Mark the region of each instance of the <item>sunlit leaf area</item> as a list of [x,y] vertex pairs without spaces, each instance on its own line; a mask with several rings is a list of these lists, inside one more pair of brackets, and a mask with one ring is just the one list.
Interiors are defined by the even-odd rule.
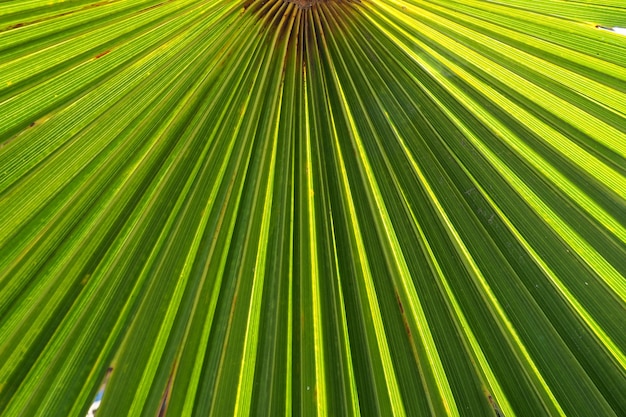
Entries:
[[626,28],[626,2],[618,0],[0,0],[0,415],[10,417],[351,416],[466,417],[626,417]]

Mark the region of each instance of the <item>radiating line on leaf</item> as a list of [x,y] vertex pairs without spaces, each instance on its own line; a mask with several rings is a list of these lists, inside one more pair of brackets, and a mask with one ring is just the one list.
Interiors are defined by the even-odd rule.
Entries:
[[[623,177],[592,156],[550,127],[533,117],[526,111],[510,101],[483,82],[474,79],[469,73],[440,54],[422,42],[412,37],[413,41],[435,58],[473,85],[493,102],[498,104],[519,118],[527,126],[540,136],[549,139],[549,143],[559,152],[574,161],[612,191],[621,197],[625,197],[626,181]],[[590,133],[597,139],[602,139],[609,146],[622,146],[613,139],[624,135],[620,132],[615,132],[604,134],[596,129],[591,129]],[[590,202],[584,207],[592,215],[597,216],[600,212],[606,220],[618,231],[621,226],[598,206]],[[511,141],[514,146],[521,146],[519,153],[525,155],[534,154],[532,158],[528,155],[528,159],[532,164],[540,161],[539,156],[529,147],[519,140]],[[468,49],[457,43],[453,43],[447,46],[452,50],[458,50],[460,55],[478,57],[478,54],[473,53]],[[521,91],[531,91],[533,95],[541,96],[542,100],[546,101],[546,94],[539,94],[540,88],[526,81],[525,87],[520,87]],[[444,36],[433,32],[430,36],[440,43],[445,40]],[[558,176],[553,182],[560,184],[566,184],[569,182],[562,176]],[[507,75],[508,82],[515,84],[513,75],[507,71],[503,76]],[[440,82],[449,87],[452,83],[440,76]],[[430,30],[425,25],[419,25],[420,30],[427,34]],[[544,172],[550,172],[545,163],[538,166]],[[626,242],[626,230],[619,233],[622,241]],[[569,191],[570,195],[582,195],[581,190]],[[482,67],[489,67],[489,63],[484,59],[480,61]],[[626,157],[626,148],[615,150]],[[502,126],[498,126],[497,131],[504,132],[507,130]],[[412,36],[403,29],[397,28],[408,36]],[[580,116],[571,116],[566,120],[570,120],[574,117],[580,120]],[[559,174],[555,172],[551,172],[553,176]],[[590,119],[587,114],[583,119]],[[620,187],[621,182],[625,187]],[[593,170],[588,169],[593,166]]]
[[[75,275],[70,273],[69,274],[61,275],[63,276],[67,276],[71,277]],[[79,264],[80,266],[80,261],[79,263],[77,259],[74,262],[74,264]],[[81,249],[86,249],[84,248],[89,246],[88,245],[86,246],[81,246]]]
[[[344,415],[360,415],[359,398],[356,385],[354,366],[352,359],[352,349],[349,342],[350,337],[346,321],[346,308],[343,295],[341,271],[338,250],[338,244],[333,215],[333,199],[327,197],[325,203],[329,212],[324,236],[328,247],[328,255],[333,265],[326,265],[328,272],[332,269],[332,273],[324,278],[331,289],[324,292],[330,302],[326,302],[325,316],[328,323],[326,339],[330,342],[329,347],[326,351],[326,362],[338,362],[339,373],[335,368],[335,375],[327,376],[329,389],[329,410]],[[336,141],[338,137],[337,120],[332,110],[333,99],[330,94],[327,75],[322,61],[315,65],[320,68],[317,86],[320,91],[315,107],[320,109],[320,123],[324,123],[327,130],[320,131],[318,136],[325,141],[318,141],[316,149],[320,159],[320,169],[325,171],[322,175],[325,179],[326,191],[328,195],[333,194],[333,175],[325,168],[335,164],[334,158],[327,151],[332,145],[328,141]],[[333,27],[327,25],[323,17],[329,10],[320,4],[314,12],[314,20],[320,29],[317,46],[328,36],[332,36]],[[320,53],[317,57],[321,61]]]
[[[359,262],[360,271],[368,300],[367,300],[376,337],[379,352],[386,378],[386,387],[391,403],[394,415],[403,416],[405,412],[400,393],[396,376],[394,371],[386,335],[382,322],[380,308],[367,259],[364,245],[354,206],[354,198],[351,193],[348,181],[345,174],[341,175],[345,197],[345,202],[348,206],[352,232]],[[338,152],[340,167],[343,165],[341,152]],[[341,103],[339,105],[344,106],[346,101],[345,97],[340,97]],[[345,168],[340,168],[338,173],[345,173]],[[317,12],[315,18],[319,19]],[[334,82],[336,88],[336,80]]]
[[[316,138],[311,125],[306,129],[305,148],[305,165],[306,187],[304,191],[306,198],[308,235],[310,240],[309,248],[310,252],[310,266],[311,270],[309,276],[302,276],[306,280],[300,285],[310,285],[311,297],[311,309],[313,328],[313,341],[315,376],[315,383],[313,397],[316,404],[316,416],[321,417],[327,416],[328,411],[326,384],[326,372],[324,360],[325,355],[323,338],[322,307],[320,296],[320,285],[319,281],[322,275],[319,269],[320,257],[317,252],[320,239],[317,234],[316,214],[316,204],[315,191],[322,192],[314,187],[314,173],[318,172],[313,161],[313,143]],[[308,68],[314,68],[320,65],[320,60],[316,46],[319,27],[315,23],[312,14],[318,11],[314,9],[311,13],[305,14],[309,30],[306,47],[306,55]],[[317,111],[309,106],[309,94],[305,92],[305,111],[308,123],[310,114]],[[306,75],[311,76],[310,70]]]
[[[408,279],[410,275],[408,268],[388,214],[373,171],[364,148],[359,137],[357,127],[353,118],[340,82],[335,75],[334,80],[343,102],[343,110],[352,128],[354,142],[374,204],[378,209],[379,220],[382,224],[378,225],[379,233],[385,236],[387,246],[393,261],[395,271],[393,275],[396,276],[399,285],[408,299],[411,310],[411,315],[416,321],[420,336],[417,341],[420,347],[416,353],[417,356],[424,351],[429,362],[430,367],[436,382],[436,388],[443,403],[443,408],[448,415],[458,415],[455,402],[446,379],[444,371],[430,332],[428,324],[418,296],[414,287],[410,284]],[[433,415],[440,413],[439,406],[431,403]],[[426,387],[431,384],[427,373],[424,377]],[[362,102],[357,104],[353,101],[352,106],[363,106]],[[435,401],[433,394],[429,393],[430,401]],[[331,68],[335,65],[329,57]],[[369,126],[373,130],[371,121],[367,120]],[[420,360],[416,357],[416,362],[420,365]]]
[[[350,411],[352,416],[359,416],[362,414],[360,410],[358,396],[359,396],[356,384],[353,363],[351,348],[349,341],[349,334],[346,319],[346,311],[343,293],[340,283],[337,284],[338,294],[341,317],[341,330],[344,337],[344,350],[347,372],[346,378],[348,379],[350,387],[351,407]],[[333,229],[333,243],[335,258],[338,262],[339,257],[337,253],[336,238]],[[336,269],[339,270],[339,265],[336,265]]]
[[[477,273],[480,274],[478,269],[475,265],[472,269]],[[433,193],[434,192],[430,191],[431,197],[435,198]],[[443,215],[442,209],[440,208],[439,207],[439,212]],[[467,260],[468,255],[466,252],[464,256]],[[495,300],[495,298],[492,294],[491,299],[491,300]],[[457,243],[460,243],[460,241],[457,237]],[[512,330],[511,326],[509,324],[509,330]],[[526,353],[526,358],[529,359],[529,357]],[[423,181],[424,179],[423,174],[422,176],[421,175]],[[517,345],[520,346],[519,342],[518,340]],[[556,403],[553,397],[552,401]],[[449,230],[450,229],[450,225],[448,225]],[[436,201],[436,200],[437,199],[433,200]]]
[[[295,193],[296,181],[296,146],[295,141],[298,133],[296,124],[297,116],[303,114],[305,104],[302,103],[302,95],[295,94],[297,86],[301,86],[299,92],[304,91],[305,81],[303,71],[304,60],[303,55],[303,45],[302,14],[294,12],[294,21],[285,58],[285,84],[282,92],[290,95],[290,100],[286,101],[287,105],[283,107],[290,117],[283,120],[280,127],[284,126],[287,131],[284,135],[290,142],[290,161],[291,169],[289,173],[291,182],[289,189],[291,195],[289,209],[289,238],[290,250],[287,312],[286,354],[284,360],[286,362],[285,393],[284,403],[285,407],[284,417],[289,417],[293,415],[293,387],[294,383],[293,372],[294,354],[293,350],[294,340],[294,317],[298,317],[294,310],[294,263],[296,258],[294,237],[296,229],[295,223],[296,209],[296,197]],[[305,123],[301,123],[298,127],[303,128]]]
[[[626,302],[626,285],[620,278],[620,273],[609,263],[604,259],[568,225],[559,218],[546,204],[538,198],[523,184],[515,176],[505,175],[516,188],[521,187],[526,190],[519,194],[531,199],[530,203],[544,219],[549,220],[555,230],[559,230],[566,241],[591,267],[605,277],[605,282],[622,300]],[[475,108],[474,102],[462,91],[443,76],[435,69],[430,69],[431,74],[443,85],[462,103],[467,103],[469,108]],[[487,123],[497,123],[495,130],[505,134],[508,130],[492,116],[488,116],[484,111],[480,111],[476,114]],[[403,49],[418,62],[428,69],[428,64],[419,59],[415,54],[405,46]],[[615,184],[626,180],[620,177],[607,185],[616,192]],[[603,214],[604,210],[595,208],[588,211],[591,215],[598,216],[598,212]],[[487,156],[492,152],[481,144],[478,148]],[[514,135],[509,134],[510,140],[517,144],[521,143]],[[622,228],[618,223],[611,221],[612,227]],[[578,192],[574,201],[578,201],[583,192]],[[618,235],[622,237],[621,241],[626,239],[626,232]],[[499,163],[506,172],[511,170],[507,167]],[[612,219],[607,215],[601,215],[600,220],[608,218]],[[588,172],[598,173],[598,170],[592,169]],[[397,40],[398,45],[404,45],[401,41]],[[602,177],[603,182],[608,181],[606,177]],[[377,21],[372,20],[373,24],[378,25]],[[591,204],[595,206],[590,200],[586,199]],[[528,147],[524,149],[531,151]],[[389,34],[390,38],[394,36]]]
[[[506,215],[491,198],[489,194],[473,176],[466,168],[463,168],[467,175],[473,178],[474,185],[489,202],[492,208],[507,226],[511,230],[535,263],[539,265],[546,275],[554,284],[563,297],[569,303],[571,308],[577,312],[590,328],[611,352],[619,363],[626,367],[624,354],[615,342],[611,339],[580,302],[570,291],[567,287],[550,268],[532,246],[517,229],[515,225],[508,219]],[[465,129],[464,133],[466,137],[478,140],[471,131]],[[447,111],[449,117],[461,127],[461,122],[451,113]],[[445,108],[444,104],[439,101],[440,107]],[[392,119],[389,118],[390,124]]]
[[[84,249],[89,246],[81,246],[81,249],[84,250]],[[99,187],[89,187],[93,189],[95,190]],[[9,363],[15,363],[14,361],[10,361]],[[73,204],[74,206],[76,203],[76,201],[74,201]],[[3,292],[3,295],[7,294],[5,293],[7,292]],[[101,133],[104,133],[104,131],[101,131]],[[79,262],[75,262],[76,265]],[[10,270],[7,270],[7,274],[9,271]],[[12,272],[15,273],[15,272],[16,271]],[[10,284],[12,283],[11,281]],[[129,140],[128,142],[130,142]],[[95,176],[94,178],[96,178]],[[48,296],[47,298],[49,298]],[[48,301],[49,303],[49,300]]]
[[[182,16],[191,15],[184,19],[177,15],[169,16],[169,19],[154,27],[147,27],[142,31],[141,36],[136,36],[119,45],[113,52],[100,59],[89,59],[63,72],[52,74],[52,78],[45,80],[39,80],[38,88],[26,90],[10,98],[2,103],[3,110],[0,114],[0,135],[4,137],[11,136],[14,140],[19,131],[41,117],[46,116],[45,121],[51,111],[57,112],[59,106],[65,106],[87,92],[96,88],[99,83],[118,73],[125,67],[134,65],[138,61],[151,53],[171,47],[170,42],[188,30],[193,22],[202,22],[206,25],[212,21],[202,19],[202,13],[192,13],[201,11],[203,7],[209,7],[200,2],[194,9],[181,12]],[[232,5],[227,11],[231,18],[235,17]],[[224,19],[220,24],[227,24],[229,19]],[[27,133],[34,129],[25,129]],[[73,114],[74,118],[80,114]],[[63,129],[66,134],[68,129]]]
[[[499,403],[505,411],[505,416],[514,417],[515,414],[508,401],[504,392],[492,370],[463,312],[440,266],[436,256],[432,248],[428,242],[428,239],[413,212],[410,212],[421,239],[421,242],[424,247],[433,272],[437,277],[437,283],[442,287],[445,292],[451,311],[459,320],[457,328],[458,332],[463,334],[465,342],[478,364],[476,365],[477,371],[481,373],[485,383],[489,386],[491,392],[499,399]],[[411,155],[390,117],[389,122],[395,132],[396,136],[405,150],[406,155]]]
[[[479,32],[469,27],[470,23],[481,28],[489,28],[499,34],[505,33],[512,37],[519,37],[519,33],[510,29],[463,15],[450,8],[432,6],[416,8],[407,4],[406,9],[411,11],[412,19],[420,22],[424,20],[433,22],[447,29],[446,36],[451,39],[453,34],[458,34],[473,40],[484,49],[494,51],[502,51],[506,48],[507,58],[520,64],[529,70],[540,68],[542,73],[555,81],[575,90],[584,98],[590,98],[603,104],[613,111],[622,115],[626,115],[626,105],[623,93],[592,78],[584,76],[573,70],[515,47],[508,47],[490,36]],[[541,51],[553,49],[562,56],[570,60],[574,57],[578,58],[576,64],[588,62],[590,67],[608,70],[603,66],[604,61],[544,42]],[[457,54],[465,59],[470,60],[469,52],[477,58],[482,59],[480,67],[487,72],[494,73],[488,67],[494,65],[480,56],[485,54],[459,42],[457,44],[446,42],[450,50],[460,49]],[[514,76],[522,82],[531,81],[528,74],[519,73],[515,74],[509,70],[507,61],[501,61],[497,63],[509,72],[506,74],[507,84],[512,84],[511,80]],[[570,103],[560,99],[557,106],[559,116],[569,108],[572,113],[578,111],[575,103]],[[626,77],[626,72],[623,67],[614,65],[610,67],[617,78]],[[453,21],[448,17],[435,14],[429,11],[431,7],[450,16],[458,17],[464,24]],[[530,91],[527,83],[521,85],[519,89],[524,95]],[[546,94],[541,94],[540,104],[547,108]],[[524,44],[533,42],[534,38],[526,36],[521,40]],[[387,0],[398,8],[401,3],[395,0]],[[430,32],[432,37],[436,31],[430,28],[423,33]],[[570,118],[583,121],[580,117],[574,116]],[[596,133],[599,129],[593,128],[592,132]],[[559,100],[556,96],[550,101]]]
[[[235,212],[229,214],[232,220],[231,227],[235,227],[237,235],[232,238],[239,240],[243,237],[242,232],[245,223],[238,226],[235,215],[237,211],[247,209],[239,204],[249,205],[250,201],[242,202],[245,177],[254,174],[249,172],[253,142],[244,140],[256,126],[259,115],[259,99],[263,94],[255,95],[243,95],[243,103],[235,101],[233,105],[238,107],[234,115],[231,108],[228,123],[237,123],[231,130],[239,142],[245,144],[237,157],[239,164],[244,163],[238,170],[243,177],[237,188],[234,195],[237,201],[237,206]],[[230,389],[228,384],[239,374],[224,374],[224,365],[230,356],[230,352],[225,348],[234,336],[229,328],[225,333],[218,329],[220,333],[216,335],[217,340],[222,340],[224,344],[215,346],[213,351],[209,351],[209,360],[215,361],[217,370],[208,372],[204,369],[205,374],[200,382],[200,388],[211,383],[211,394],[201,399],[195,408],[194,413],[220,413],[232,406],[230,402],[233,398],[221,395],[220,390]],[[235,278],[235,270],[225,270],[228,264],[233,268],[243,268],[241,257],[250,255],[242,248],[227,254],[230,259],[224,258],[219,268],[219,274],[226,274],[225,286],[230,287],[219,297],[240,297],[239,291],[243,291],[240,302],[221,306],[222,312],[228,311],[228,321],[235,320],[241,320],[241,309],[245,307],[245,295],[249,289],[247,283],[242,283],[242,278]],[[246,83],[252,84],[247,88],[252,88],[256,91],[262,91],[254,69],[250,68],[246,73]],[[256,50],[252,67],[256,67],[262,63],[262,47]],[[208,336],[207,332],[214,332],[207,326],[204,333]],[[205,353],[199,349],[198,354],[204,357]],[[207,359],[203,359],[203,367],[207,366]],[[267,71],[267,65],[263,64],[262,71]],[[203,339],[202,343],[207,344],[211,340]],[[219,123],[213,133],[218,134]],[[232,355],[237,355],[239,351],[236,348]],[[224,112],[230,110],[225,107]],[[188,398],[192,394],[188,391]],[[230,97],[235,99],[237,95]]]
[[[71,146],[58,152],[35,171],[31,171],[28,177],[23,180],[19,185],[20,189],[43,190],[49,194],[51,188],[54,189],[49,182],[47,189],[40,186],[42,176],[49,179],[54,178],[61,182],[58,186],[71,180],[75,182],[83,175],[82,171],[76,172],[65,172],[55,168],[55,161],[59,164],[64,164],[66,169],[75,165],[74,160],[80,161],[84,157],[86,161],[82,169],[89,168],[89,157],[92,164],[101,156],[116,150],[109,159],[108,164],[112,164],[113,158],[118,159],[123,158],[123,150],[129,148],[133,143],[142,144],[137,139],[121,141],[121,137],[113,141],[106,139],[111,130],[109,129],[114,129],[112,135],[119,137],[122,132],[120,129],[128,129],[127,124],[136,117],[132,113],[128,112],[122,117],[116,116],[112,110],[105,114],[105,118],[97,119],[104,122],[108,118],[113,120],[108,122],[105,129],[100,129],[98,132],[104,143],[102,146],[98,140],[88,140],[90,136],[96,132],[97,126],[92,125],[75,137],[75,140],[71,142]],[[163,72],[157,70],[154,75],[161,73],[161,80],[153,78],[149,89],[142,89],[141,86],[135,86],[134,90],[130,94],[135,96],[134,102],[128,106],[123,100],[128,100],[128,96],[122,96],[122,100],[110,109],[113,110],[122,106],[126,106],[126,110],[134,108],[139,104],[138,111],[144,110],[150,101],[146,100],[145,104],[141,104],[144,100],[137,100],[137,96],[141,97],[142,92],[148,96],[157,95],[160,91],[154,88],[163,83]],[[14,238],[12,245],[14,250],[18,250],[21,246],[21,242],[16,242]],[[66,221],[78,216],[66,216],[66,218],[53,223],[55,225],[60,222]],[[84,154],[86,150],[91,150],[92,153],[96,153],[96,157]],[[169,80],[165,79],[165,82],[169,83],[173,82],[177,79],[171,76]],[[100,187],[96,186],[89,189],[90,192],[96,192]],[[160,109],[163,104],[163,101],[152,108],[156,109]],[[101,168],[101,174],[93,177],[95,179],[101,179],[103,172]],[[149,71],[153,71],[158,67],[145,68]],[[69,153],[73,148],[77,154]],[[184,69],[189,65],[184,65],[179,71]],[[87,140],[88,149],[83,143]],[[181,85],[178,81],[172,85]],[[12,268],[6,268],[7,274]],[[169,67],[162,66],[163,71]],[[70,161],[63,162],[63,158]],[[138,126],[143,128],[143,123]],[[81,169],[78,164],[76,169]],[[97,149],[101,146],[105,149]],[[34,197],[32,201],[38,201]],[[108,143],[109,147],[103,146]],[[104,169],[109,169],[105,165]],[[72,206],[72,211],[76,208]],[[9,250],[6,255],[11,253]],[[50,214],[54,212],[49,210]],[[84,194],[79,197],[83,198]],[[71,205],[75,206],[76,202]],[[202,53],[201,49],[198,53]],[[67,179],[63,178],[64,175]]]
[[[155,1],[118,2],[83,10],[86,0],[47,5],[45,0],[10,0],[0,7],[13,13],[0,19],[49,16],[54,19],[0,33],[0,60],[17,84],[0,86],[0,199],[1,283],[0,357],[0,411],[52,417],[82,414],[112,356],[131,365],[126,371],[117,362],[102,414],[154,414],[175,362],[169,413],[183,416],[233,413],[327,415],[339,413],[410,415],[430,401],[434,415],[483,413],[511,416],[534,408],[538,414],[619,414],[624,403],[615,389],[626,382],[624,340],[613,317],[626,300],[623,262],[626,227],[620,216],[626,182],[621,162],[625,158],[621,77],[625,74],[617,38],[581,21],[588,13],[616,20],[620,9],[590,3],[538,1],[536,9],[520,2],[388,0],[358,4],[324,1],[307,10],[275,0],[247,3],[177,1],[145,11],[141,6]],[[416,370],[429,374],[420,387]],[[162,301],[148,298],[148,288]]]
[[520,353],[542,387],[550,400],[553,409],[560,415],[565,416],[564,412],[537,368],[537,367],[524,346],[518,335],[516,330],[507,318],[497,298],[493,293],[458,233],[438,201],[439,200],[429,185],[420,168],[419,168],[412,159],[413,170],[419,175],[423,185],[431,197],[431,201],[437,210],[442,222],[446,225],[447,230],[454,242],[469,270],[481,285],[485,295],[499,320],[512,339],[510,343],[514,345],[516,350]]
[[[392,363],[388,346],[384,328],[375,289],[365,253],[364,245],[354,206],[354,201],[350,191],[350,186],[344,173],[342,180],[345,196],[345,201],[348,205],[349,215],[352,220],[351,228],[354,235],[355,243],[357,247],[360,267],[364,285],[366,290],[370,312],[376,334],[377,341],[386,378],[388,392],[390,397],[394,415],[403,416],[405,412]],[[341,153],[338,151],[338,155],[340,166],[340,172],[345,172],[345,168],[341,167],[343,164]]]
[[[278,63],[273,68],[268,65],[268,71],[261,73],[260,84],[267,84],[267,88],[274,86],[274,97],[271,102],[272,106],[268,106],[274,114],[275,122],[268,125],[268,130],[260,133],[265,139],[263,155],[270,154],[269,168],[262,170],[267,172],[264,201],[261,212],[263,216],[261,222],[256,259],[253,271],[252,295],[248,314],[239,380],[238,384],[234,411],[235,415],[250,415],[254,377],[258,353],[257,349],[259,342],[259,325],[265,281],[270,221],[272,213],[273,197],[274,185],[276,181],[275,175],[276,160],[277,156],[279,117],[281,112],[283,88],[284,84],[284,72],[278,77],[268,74],[272,69],[274,74],[286,59],[287,43],[279,38],[278,30],[269,43],[277,50],[270,52],[270,59]],[[289,11],[294,8],[282,5],[282,18],[278,24],[289,29],[293,28],[294,17]],[[263,184],[261,182],[257,187],[257,194]]]
[[[399,84],[398,83],[396,80],[395,83],[391,83],[387,82],[386,84],[393,85]],[[398,119],[397,112],[394,112],[394,115],[396,119]],[[387,141],[386,143],[388,143]],[[580,357],[579,358],[580,360]]]
[[[403,110],[399,104],[400,102],[406,105],[405,100],[400,97],[395,96],[393,93],[386,91],[386,86],[392,83],[397,83],[397,80],[390,81],[390,78],[381,79],[380,68],[385,68],[384,54],[376,55],[374,51],[370,49],[372,41],[377,35],[374,33],[366,32],[364,33],[357,30],[355,33],[342,32],[342,38],[335,38],[344,42],[352,46],[352,50],[359,51],[359,57],[350,53],[357,62],[362,63],[368,62],[370,67],[362,67],[353,61],[349,61],[347,55],[342,55],[345,60],[344,64],[350,68],[358,68],[359,71],[351,70],[350,74],[354,76],[354,83],[364,83],[369,88],[359,88],[358,92],[364,92],[365,100],[361,103],[368,106],[368,110],[372,115],[372,123],[376,120],[376,124],[370,124],[374,126],[378,129],[375,133],[383,135],[383,129],[383,124],[380,122],[389,118],[387,117],[377,117],[383,108],[386,115],[386,111],[393,112],[395,119],[402,119],[404,115]],[[383,199],[388,207],[389,213],[395,216],[394,221],[399,221],[397,215],[401,216],[407,212],[397,213],[397,207],[394,213],[393,209],[396,203],[397,205],[397,200],[392,197],[389,193],[390,189],[397,190],[398,195],[404,195],[402,191],[402,182],[393,168],[399,166],[398,161],[391,161],[390,158],[394,158],[399,155],[396,149],[390,150],[384,149],[392,144],[393,131],[389,131],[385,128],[383,137],[386,138],[374,145],[381,151],[384,165],[388,171],[381,171],[380,161],[380,157],[377,165],[376,178],[383,177],[382,172],[389,176],[389,183],[386,191],[386,195]],[[416,356],[416,346],[412,340],[413,334],[420,334],[421,330],[418,331],[422,326],[415,327],[413,315],[406,315],[404,305],[409,304],[404,295],[401,297],[398,292],[398,286],[402,288],[403,284],[398,284],[394,289],[397,300],[406,330],[403,328],[403,334],[411,341],[412,353],[411,355],[415,356],[416,363],[419,369],[420,358],[428,355],[423,353]],[[409,246],[402,246],[403,251],[414,253],[412,250],[416,242],[412,240]],[[451,383],[449,374],[445,379],[445,382],[439,381],[449,389],[447,385]],[[390,102],[397,100],[399,101],[394,105],[399,107],[397,108],[393,106],[390,108],[384,106],[390,104]],[[404,225],[400,226],[395,225],[394,234],[397,234],[400,228],[405,227]],[[430,394],[430,390],[425,399],[438,395],[436,394]],[[368,43],[360,42],[356,39],[368,39]],[[412,391],[406,391],[406,385],[404,395],[412,395]],[[375,90],[369,82],[376,84],[378,86]],[[465,409],[465,405],[457,404],[457,407]],[[341,22],[341,16],[337,16],[337,22]],[[415,265],[413,265],[412,273],[416,273]],[[356,79],[360,72],[362,73],[360,79]],[[352,109],[359,109],[359,106],[353,106]],[[370,59],[376,62],[376,64],[370,63]],[[409,326],[408,316],[411,320],[411,325]],[[415,408],[409,413],[416,413]],[[361,49],[368,48],[367,53]],[[463,387],[463,391],[467,391],[467,387]],[[442,411],[437,414],[446,413],[446,411]],[[415,283],[407,284],[412,287]],[[351,35],[358,35],[358,37],[351,37]],[[406,239],[406,236],[403,243],[407,244]],[[404,209],[406,210],[409,206],[408,204]],[[413,261],[410,258],[405,261]],[[442,351],[441,356],[446,353]],[[356,29],[354,26],[349,29]],[[411,326],[413,327],[413,331],[410,330]],[[361,121],[364,116],[360,116]],[[359,126],[364,126],[362,122]],[[443,346],[438,345],[439,349]],[[341,78],[345,80],[350,78]],[[420,221],[426,221],[424,218]],[[412,223],[410,227],[414,227]],[[398,234],[397,238],[401,238]],[[408,124],[404,123],[405,127]],[[417,134],[417,131],[412,134]],[[412,221],[415,222],[415,217]],[[413,255],[413,260],[416,258]],[[430,383],[435,385],[436,383]]]
[[[18,112],[23,112],[27,107],[30,113],[38,113],[36,107],[43,105],[69,92],[79,95],[70,106],[63,106],[52,113],[43,125],[26,131],[19,135],[19,140],[11,141],[0,155],[0,163],[8,167],[0,179],[0,186],[2,190],[43,159],[66,144],[70,137],[84,128],[88,120],[108,106],[112,106],[121,96],[133,88],[155,71],[154,67],[159,61],[163,62],[178,47],[191,42],[192,37],[180,43],[182,36],[186,33],[180,31],[181,27],[173,27],[178,33],[169,31],[166,27],[160,27],[161,38],[156,40],[163,42],[154,46],[149,36],[132,39],[127,46],[115,52],[123,55],[111,62],[99,60],[92,65],[79,69],[78,73],[70,71],[40,85],[40,89],[28,90],[16,104]],[[98,89],[82,93],[83,87],[79,88],[73,87],[77,80],[92,82],[94,73],[110,73],[113,69],[115,74],[106,75],[109,79],[99,86],[109,92],[105,96]],[[133,47],[143,47],[142,55],[134,59]],[[6,109],[7,113],[3,113],[12,124],[17,121],[9,117],[11,109]],[[85,79],[81,72],[92,71],[89,78]],[[211,22],[207,21],[199,28],[211,26]],[[217,33],[208,39],[216,39]],[[33,103],[26,97],[31,96]],[[45,141],[39,138],[45,135]],[[159,34],[159,30],[152,33]]]
[[[593,24],[583,24],[575,22],[570,22],[554,16],[539,16],[531,10],[524,10],[492,2],[486,2],[471,0],[455,0],[455,9],[462,11],[466,14],[477,17],[482,21],[492,22],[499,25],[547,42],[546,50],[550,50],[550,45],[564,47],[568,53],[574,51],[592,58],[598,58],[604,63],[600,63],[592,70],[602,72],[609,69],[621,66],[621,54],[614,47],[620,45],[612,39],[597,36],[596,30]],[[445,8],[450,5],[444,1],[436,0],[435,2]],[[606,14],[603,19],[616,18],[616,14]],[[616,81],[621,77],[614,77]],[[557,56],[562,55],[556,52]]]

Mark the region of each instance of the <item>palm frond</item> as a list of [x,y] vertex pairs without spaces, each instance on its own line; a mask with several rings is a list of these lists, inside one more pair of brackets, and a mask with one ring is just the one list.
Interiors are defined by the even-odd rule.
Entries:
[[626,416],[626,77],[626,37],[603,28],[626,27],[626,11],[621,0],[592,1],[366,0],[359,1],[103,0],[6,0],[0,4],[0,414],[4,416],[84,416],[98,390],[105,390],[97,416],[358,415],[403,416]]

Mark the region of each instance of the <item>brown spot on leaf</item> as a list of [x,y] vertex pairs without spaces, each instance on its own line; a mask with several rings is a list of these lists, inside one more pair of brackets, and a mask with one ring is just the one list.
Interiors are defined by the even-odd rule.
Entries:
[[111,52],[111,50],[107,50],[95,56],[95,59],[98,59],[106,55]]
[[397,291],[397,290],[394,291],[396,299],[400,309],[401,314],[404,315],[404,310],[403,305],[401,301],[400,297]]
[[144,9],[141,11],[145,12],[150,10],[155,9],[165,4],[165,2],[162,2]]
[[488,400],[493,409],[494,409],[496,417],[504,417],[504,415],[497,404],[497,403],[491,395],[492,394],[486,393],[487,395]]
[[406,332],[410,339],[412,337],[412,333],[409,326],[408,321],[407,321],[405,316],[403,314],[403,322],[405,329]]
[[160,409],[157,417],[166,417],[167,409],[169,404],[169,400],[172,388],[173,379],[177,368],[178,362],[175,362],[170,373],[167,385],[162,395]]

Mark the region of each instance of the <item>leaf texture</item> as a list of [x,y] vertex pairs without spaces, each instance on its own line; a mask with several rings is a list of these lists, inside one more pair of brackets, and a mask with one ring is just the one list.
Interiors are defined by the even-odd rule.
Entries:
[[98,416],[495,416],[626,416],[626,117],[626,37],[596,27],[626,26],[626,10],[621,1],[364,0],[360,1],[104,0],[7,0],[0,3],[0,414],[4,416],[84,416],[110,367]]

